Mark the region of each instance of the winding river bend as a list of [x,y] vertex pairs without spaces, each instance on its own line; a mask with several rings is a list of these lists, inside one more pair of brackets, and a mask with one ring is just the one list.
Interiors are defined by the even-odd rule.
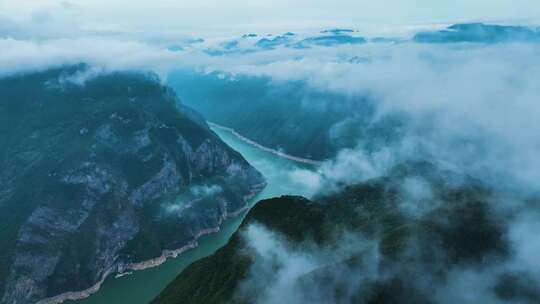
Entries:
[[[175,278],[182,270],[195,261],[209,255],[226,244],[228,240],[241,223],[246,213],[224,222],[219,232],[201,237],[196,248],[189,250],[157,267],[135,272],[118,278],[111,276],[106,279],[98,292],[85,299],[74,302],[70,301],[65,303],[88,304],[109,304],[118,303],[145,304],[149,302]],[[314,168],[308,164],[297,162],[292,159],[282,157],[248,143],[240,137],[232,130],[223,127],[211,126],[212,130],[220,136],[224,142],[242,154],[244,158],[262,173],[267,178],[268,186],[252,200],[253,204],[259,200],[287,194],[310,196],[309,189],[304,188],[301,183],[296,183],[292,178],[290,173],[297,168],[307,169]]]

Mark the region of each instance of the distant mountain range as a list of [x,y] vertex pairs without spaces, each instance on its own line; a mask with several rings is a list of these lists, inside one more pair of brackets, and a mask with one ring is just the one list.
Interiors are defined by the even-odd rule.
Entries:
[[[314,171],[294,167],[295,178],[321,188],[313,198],[284,196],[258,202],[225,247],[187,267],[156,299],[153,303],[369,303],[468,303],[506,303],[537,304],[540,297],[536,234],[540,202],[537,189],[528,185],[533,170],[525,170],[535,149],[525,149],[526,158],[509,156],[507,162],[500,161],[515,150],[497,149],[515,141],[487,138],[505,134],[506,120],[491,122],[490,111],[467,117],[469,104],[445,107],[468,93],[452,95],[462,87],[472,68],[459,69],[459,74],[443,73],[433,89],[429,80],[447,66],[437,51],[473,48],[490,51],[499,44],[523,45],[540,43],[540,28],[469,23],[416,33],[413,37],[364,37],[352,29],[330,29],[310,34],[288,33],[277,35],[251,33],[215,42],[197,39],[168,46],[169,53],[195,50],[196,58],[210,61],[206,70],[194,65],[167,75],[167,87],[154,74],[138,72],[107,72],[82,64],[0,78],[0,249],[0,304],[52,303],[83,298],[96,291],[108,275],[156,266],[194,246],[200,236],[217,231],[225,219],[250,209],[249,201],[266,186],[265,178],[238,153],[224,143],[207,125],[212,121],[258,147],[266,147],[277,155],[305,158],[307,164],[323,164]],[[310,83],[309,75],[296,78],[294,66],[301,60],[306,74],[319,72],[312,64],[329,63],[332,72],[323,76],[341,79],[340,63],[351,69],[347,81],[353,82],[357,71],[371,66],[364,75],[366,88],[355,89],[356,83],[333,87]],[[386,59],[402,51],[374,56],[345,51],[367,45],[370,50],[406,44],[411,53],[387,71]],[[219,69],[247,55],[284,54],[285,63],[277,68],[273,57],[249,58],[245,66],[227,72]],[[264,69],[249,74],[246,69],[260,67],[262,60],[266,69],[294,75],[282,82]],[[427,77],[413,77],[414,69],[423,67],[407,57],[426,59]],[[502,83],[508,79],[520,94],[521,78],[504,75]],[[523,86],[524,99],[534,95],[535,82]],[[325,54],[321,60],[303,57],[306,53]],[[503,50],[498,58],[501,63],[509,58]],[[453,78],[461,78],[456,86],[447,86]],[[512,170],[524,170],[524,174],[505,174]],[[383,70],[373,84],[368,80]],[[500,92],[487,90],[488,98]],[[510,76],[523,72],[518,68]]]
[[[352,29],[333,29],[325,30],[315,34],[296,34],[291,32],[275,35],[246,34],[237,39],[228,39],[217,45],[206,45],[203,49],[205,53],[211,56],[220,56],[245,54],[282,48],[299,49],[309,49],[319,47],[330,47],[352,45],[360,45],[368,43],[408,43],[412,42],[421,43],[481,43],[485,44],[519,42],[536,43],[540,42],[540,29],[524,26],[513,26],[478,23],[463,23],[449,26],[442,30],[417,32],[413,37],[374,37],[368,38],[361,36],[359,32]],[[187,45],[194,45],[190,41]],[[175,45],[175,50],[179,50]]]
[[[188,70],[173,71],[168,78],[168,82],[187,104],[201,113],[209,120],[234,129],[241,134],[273,149],[282,149],[289,154],[319,160],[331,158],[343,148],[352,148],[369,138],[368,150],[392,143],[398,137],[404,117],[386,117],[380,120],[374,119],[377,96],[370,95],[370,88],[366,88],[363,95],[332,91],[310,87],[307,81],[296,81],[280,82],[278,87],[271,77],[252,75],[215,71],[211,73]],[[454,44],[463,43],[485,45],[500,43],[540,43],[540,33],[538,29],[521,26],[507,26],[472,23],[452,25],[443,30],[416,33],[411,39],[379,37],[368,39],[359,36],[357,32],[349,29],[337,29],[324,31],[315,35],[288,34],[263,37],[253,34],[239,40],[226,41],[220,48],[212,49],[213,55],[223,56],[273,50],[278,54],[280,48],[292,48],[296,49],[368,44]],[[357,56],[352,53],[343,52],[332,58],[335,62],[354,70],[385,60],[367,52]],[[286,57],[292,64],[308,65],[310,49],[304,53],[298,53],[297,57]],[[274,63],[286,64],[270,56],[270,62],[262,62],[270,66]],[[360,67],[349,67],[356,64]]]

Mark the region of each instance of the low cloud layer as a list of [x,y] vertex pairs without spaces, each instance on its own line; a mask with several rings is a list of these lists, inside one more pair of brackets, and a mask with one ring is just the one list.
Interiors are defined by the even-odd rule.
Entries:
[[[71,32],[75,29],[83,31],[128,32],[190,32],[234,30],[279,29],[289,30],[299,28],[327,26],[344,26],[361,25],[366,27],[379,28],[396,24],[412,24],[477,20],[486,21],[508,21],[513,22],[538,18],[540,9],[536,0],[476,0],[472,1],[458,0],[449,3],[426,0],[388,0],[383,4],[366,0],[338,0],[334,1],[310,0],[300,0],[293,2],[282,0],[260,0],[246,3],[240,0],[231,0],[225,5],[219,0],[191,1],[159,1],[150,2],[119,0],[110,1],[100,0],[73,1],[69,0],[50,0],[46,1],[24,0],[3,0],[0,15],[8,16],[18,22],[42,25],[39,31],[43,36],[47,32]],[[57,26],[64,23],[70,28]]]
[[[540,124],[537,120],[540,116],[540,44],[523,42],[494,43],[423,44],[410,41],[407,36],[381,43],[342,44],[333,46],[317,45],[307,48],[280,46],[259,49],[239,43],[244,48],[237,52],[209,53],[213,49],[236,46],[231,40],[240,40],[240,36],[194,40],[179,36],[153,37],[113,33],[109,36],[80,29],[53,37],[47,31],[41,32],[36,24],[45,23],[53,29],[51,17],[45,12],[33,15],[33,25],[23,26],[15,22],[1,20],[2,30],[0,41],[0,77],[65,65],[84,62],[94,67],[93,71],[124,70],[150,70],[159,74],[165,82],[168,72],[178,69],[191,69],[201,73],[220,72],[224,81],[236,81],[236,76],[269,77],[277,90],[282,83],[303,82],[308,89],[346,97],[361,102],[368,100],[376,108],[370,123],[375,124],[390,116],[401,118],[399,136],[383,145],[367,148],[370,138],[358,138],[355,146],[341,151],[321,166],[318,172],[300,169],[287,173],[287,177],[311,194],[322,191],[337,191],[343,186],[386,176],[395,166],[408,161],[427,161],[460,177],[470,177],[495,190],[498,196],[489,207],[489,215],[504,222],[503,236],[510,247],[509,257],[503,261],[487,259],[483,265],[446,267],[438,261],[434,266],[443,268],[446,274],[444,282],[430,283],[434,278],[430,272],[422,273],[426,265],[414,260],[402,272],[411,276],[420,291],[429,288],[429,296],[435,303],[503,303],[496,286],[507,275],[521,294],[536,296],[538,290],[527,291],[528,286],[540,286],[540,272],[535,254],[540,251],[538,239],[538,207],[526,199],[540,193]],[[352,241],[347,234],[331,249],[308,245],[298,248],[273,232],[259,226],[251,226],[245,237],[251,249],[258,258],[241,292],[249,292],[251,286],[265,286],[265,293],[256,298],[258,303],[279,303],[285,296],[289,303],[302,303],[309,299],[325,299],[325,287],[333,286],[307,285],[321,294],[306,294],[304,288],[294,281],[330,261],[358,249],[349,246],[367,246],[366,260],[353,268],[342,269],[332,277],[342,287],[344,277],[358,276],[352,289],[362,288],[363,284],[393,276],[373,267],[379,261],[378,240],[355,236]],[[430,184],[420,176],[405,180],[400,186],[403,198],[397,209],[410,219],[419,219],[445,204],[431,192]],[[192,196],[207,196],[217,189],[207,187],[193,190]],[[190,206],[183,203],[171,205],[167,212],[178,213]],[[409,249],[414,259],[417,248],[412,245]],[[301,33],[307,37],[321,34],[317,32]],[[535,301],[526,298],[515,303],[526,303]],[[306,112],[312,106],[307,99]],[[259,37],[248,43],[256,44]],[[84,78],[76,80],[84,85]]]
[[[448,202],[432,205],[421,213],[405,210],[397,211],[411,218],[406,222],[410,228],[419,225],[416,229],[409,229],[406,243],[392,244],[400,249],[394,254],[385,253],[381,246],[384,236],[393,230],[384,230],[368,237],[358,232],[336,229],[336,238],[324,245],[317,245],[308,240],[300,243],[291,241],[284,236],[258,224],[252,224],[243,231],[244,249],[240,254],[250,256],[253,262],[246,277],[236,289],[235,298],[261,304],[294,303],[367,303],[375,295],[391,303],[404,297],[413,302],[445,304],[456,303],[536,303],[540,292],[540,267],[536,261],[536,254],[540,248],[534,234],[538,226],[539,214],[518,206],[511,212],[504,215],[495,215],[492,210],[466,210],[475,214],[463,214]],[[482,233],[481,244],[471,243],[467,238],[476,238]],[[416,185],[406,192],[425,193],[425,189],[418,191]],[[409,203],[427,198],[423,196],[402,201]],[[487,206],[496,210],[495,200],[490,200]],[[429,193],[429,201],[440,199]],[[362,227],[378,223],[357,223]],[[441,210],[449,217],[436,216]],[[468,235],[453,235],[462,232]],[[451,243],[445,237],[453,238]],[[421,187],[432,187],[428,184]],[[427,224],[426,229],[420,227]]]
[[[365,140],[359,139],[357,148],[343,151],[322,167],[323,176],[341,182],[355,182],[380,175],[394,163],[409,158],[420,158],[435,161],[498,184],[507,184],[510,179],[512,185],[538,191],[540,163],[536,156],[540,148],[540,126],[537,122],[540,112],[537,97],[540,87],[540,43],[486,43],[426,44],[405,41],[400,43],[391,42],[316,46],[306,49],[282,46],[275,48],[213,56],[206,51],[231,39],[190,40],[185,38],[159,40],[133,39],[126,37],[106,37],[89,36],[82,38],[42,39],[0,38],[0,75],[4,76],[62,65],[84,62],[103,70],[141,69],[155,71],[165,82],[168,72],[178,69],[190,69],[205,73],[218,72],[223,73],[223,81],[235,81],[236,76],[269,77],[277,90],[281,84],[293,81],[306,83],[308,88],[363,101],[367,98],[376,106],[373,124],[390,115],[401,115],[406,121],[401,139],[375,152],[364,150]],[[261,36],[242,38],[237,35],[236,40],[249,39],[234,47],[250,49]],[[329,34],[310,32],[290,39],[301,41],[306,37]],[[318,182],[314,176],[309,180],[313,186]],[[337,124],[332,132],[338,132]],[[176,42],[177,48],[170,47]]]
[[221,194],[223,192],[223,188],[218,185],[196,185],[192,186],[179,196],[173,201],[163,205],[163,209],[164,215],[168,216],[172,216],[181,217],[186,210],[192,208],[201,201],[205,199],[216,199],[217,195]]
[[247,245],[245,253],[254,257],[254,262],[249,271],[247,279],[241,282],[236,293],[236,297],[260,304],[295,303],[332,303],[331,290],[334,286],[316,286],[309,282],[303,285],[301,280],[313,272],[323,267],[330,266],[333,261],[347,260],[360,251],[365,253],[361,261],[356,266],[363,271],[344,268],[337,269],[332,278],[336,280],[333,284],[340,284],[350,280],[351,293],[365,281],[372,280],[379,276],[377,265],[379,261],[378,244],[361,238],[353,234],[344,234],[336,246],[326,248],[310,243],[300,245],[288,242],[286,238],[258,224],[253,224],[246,229],[244,239]]
[[[408,279],[421,298],[427,299],[432,303],[535,303],[539,297],[540,269],[535,263],[534,252],[540,251],[534,233],[538,228],[538,199],[540,174],[540,162],[536,157],[540,152],[540,105],[537,98],[540,91],[540,46],[535,43],[495,43],[421,44],[417,43],[378,44],[295,50],[282,48],[267,52],[244,55],[243,62],[232,56],[213,61],[207,69],[225,72],[224,81],[235,81],[235,75],[250,75],[254,77],[271,77],[277,89],[283,83],[300,80],[314,90],[346,96],[361,102],[367,99],[376,106],[372,124],[390,116],[399,117],[401,121],[398,138],[376,148],[367,148],[370,138],[358,138],[356,147],[343,150],[322,165],[317,172],[300,169],[290,174],[292,179],[316,192],[337,191],[344,186],[386,176],[398,165],[412,161],[426,161],[452,174],[439,177],[452,186],[461,187],[473,181],[493,191],[485,207],[485,218],[473,223],[461,223],[457,225],[483,225],[490,222],[499,223],[501,231],[494,234],[501,237],[507,252],[501,256],[487,254],[476,263],[448,263],[449,248],[420,239],[407,245],[402,261],[388,272],[372,267],[380,262],[377,249],[364,256],[371,263],[341,268],[322,283],[316,280],[302,286],[303,278],[331,261],[340,250],[334,251],[308,244],[292,244],[282,236],[259,226],[249,227],[245,237],[250,251],[256,258],[249,276],[240,289],[240,296],[255,297],[255,303],[279,303],[275,295],[292,303],[327,303],[332,289],[342,290],[344,286],[356,291],[376,282],[392,280],[397,277]],[[453,210],[453,206],[432,191],[433,185],[420,174],[401,181],[399,186],[401,198],[396,210],[412,221],[419,220],[438,210]],[[372,246],[381,240],[357,237],[356,241],[336,241],[335,246]],[[444,227],[449,218],[441,217],[433,220]],[[434,260],[428,263],[422,260],[426,253]],[[260,296],[253,296],[253,290],[265,290]],[[360,279],[353,276],[370,274]]]
[[538,186],[540,163],[536,156],[540,148],[540,124],[536,121],[540,114],[540,105],[537,100],[540,82],[537,76],[540,72],[539,46],[535,44],[429,46],[413,44],[393,46],[365,46],[362,50],[370,61],[362,64],[307,58],[296,61],[278,61],[254,67],[250,72],[259,75],[271,75],[277,82],[305,80],[314,88],[352,96],[367,96],[376,103],[377,113],[374,121],[389,115],[402,115],[406,122],[403,138],[367,156],[363,148],[367,139],[358,141],[358,149],[341,151],[337,157],[321,168],[326,176],[344,181],[363,180],[382,174],[397,161],[405,159],[427,159],[438,162],[486,180],[501,184],[510,181],[537,192]]

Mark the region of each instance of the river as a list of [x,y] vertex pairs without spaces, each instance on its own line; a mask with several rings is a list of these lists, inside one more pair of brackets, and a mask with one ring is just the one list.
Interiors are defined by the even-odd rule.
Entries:
[[[106,279],[98,292],[85,299],[74,302],[70,301],[65,303],[88,304],[114,304],[118,303],[145,304],[152,300],[162,290],[185,268],[193,262],[211,254],[226,244],[231,235],[235,232],[243,219],[245,213],[240,216],[225,221],[219,233],[204,236],[199,240],[198,247],[182,254],[175,259],[171,259],[157,267],[140,271],[118,278],[113,275]],[[310,196],[310,190],[301,183],[296,182],[292,177],[291,172],[296,169],[309,169],[309,165],[301,164],[255,147],[242,140],[227,130],[213,126],[212,130],[220,136],[224,142],[243,155],[246,160],[266,177],[268,186],[252,200],[253,204],[259,200],[287,194]]]

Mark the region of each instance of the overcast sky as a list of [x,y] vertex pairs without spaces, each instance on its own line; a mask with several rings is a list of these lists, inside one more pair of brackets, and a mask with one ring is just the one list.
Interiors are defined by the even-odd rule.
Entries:
[[483,21],[516,23],[525,24],[536,23],[540,17],[540,0],[534,0],[387,0],[383,1],[369,0],[201,0],[156,0],[152,1],[122,0],[0,0],[0,26],[5,28],[11,23],[30,25],[45,29],[49,28],[57,31],[78,29],[129,32],[148,32],[198,34],[208,31],[242,31],[268,29],[290,29],[338,26],[367,27],[409,25],[431,23],[448,23],[464,21]]

